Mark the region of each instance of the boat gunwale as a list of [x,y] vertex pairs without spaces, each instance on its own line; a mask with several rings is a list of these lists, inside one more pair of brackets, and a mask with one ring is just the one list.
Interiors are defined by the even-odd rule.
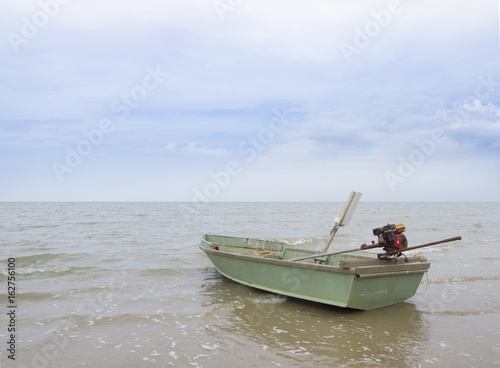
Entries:
[[[352,275],[358,278],[379,277],[391,275],[395,276],[403,274],[426,272],[430,266],[430,263],[419,260],[409,263],[400,263],[383,265],[365,266],[355,266],[347,268],[340,265],[316,264],[272,258],[268,258],[264,256],[243,254],[234,253],[221,250],[217,250],[204,246],[200,244],[199,247],[202,251],[208,254],[218,255],[224,257],[276,265],[301,269],[305,269],[329,272]],[[211,246],[216,245],[205,239],[206,234],[202,237],[201,241]],[[250,238],[238,237],[220,236],[225,238],[246,239]],[[368,260],[373,258],[366,257]]]
[[296,268],[303,269],[308,269],[331,272],[355,275],[355,269],[350,268],[346,269],[341,269],[340,267],[329,265],[323,265],[306,263],[302,263],[295,261],[290,261],[279,259],[267,258],[263,256],[253,255],[247,255],[239,254],[217,250],[212,249],[204,247],[200,245],[200,249],[206,253],[215,255],[219,255],[225,257],[251,261],[256,262],[265,263]]

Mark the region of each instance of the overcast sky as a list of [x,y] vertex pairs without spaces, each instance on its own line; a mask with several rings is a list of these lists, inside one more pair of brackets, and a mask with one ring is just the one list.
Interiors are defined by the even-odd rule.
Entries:
[[364,192],[363,201],[500,201],[500,88],[499,5],[497,0],[454,1],[240,0],[201,0],[195,1],[135,0],[79,1],[62,0],[0,1],[0,201],[344,201],[351,190]]

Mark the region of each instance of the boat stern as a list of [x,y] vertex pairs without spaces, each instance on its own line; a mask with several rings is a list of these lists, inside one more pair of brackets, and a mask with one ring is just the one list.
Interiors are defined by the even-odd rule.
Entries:
[[341,262],[341,267],[347,267],[355,270],[355,278],[352,284],[349,300],[346,307],[351,308],[365,310],[374,309],[398,303],[410,298],[414,296],[419,286],[423,276],[430,267],[430,263],[423,257],[413,257],[409,258],[404,258],[380,261],[367,261],[356,264],[356,261],[346,262]]

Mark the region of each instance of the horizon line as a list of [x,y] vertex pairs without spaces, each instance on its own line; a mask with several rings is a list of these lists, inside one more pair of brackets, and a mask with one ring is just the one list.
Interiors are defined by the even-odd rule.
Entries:
[[[146,200],[142,201],[134,200],[58,200],[15,200],[11,201],[7,200],[0,200],[0,203],[177,203],[198,205],[224,203],[335,203],[339,202],[342,203],[346,201],[342,200],[327,200],[323,201],[313,200],[308,200],[298,201],[294,200],[286,201],[282,200],[272,201],[262,200],[264,201],[210,201],[204,202],[182,201],[154,200]],[[411,201],[405,200],[398,201],[392,200],[387,201],[379,200],[377,201],[364,201],[359,203],[500,203],[500,200],[492,200],[488,201],[482,200],[446,200],[442,201],[430,200],[415,200]]]

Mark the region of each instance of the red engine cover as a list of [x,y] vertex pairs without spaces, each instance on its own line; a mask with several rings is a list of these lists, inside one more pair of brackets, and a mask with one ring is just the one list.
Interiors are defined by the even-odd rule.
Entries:
[[403,234],[398,234],[395,236],[396,238],[395,246],[399,249],[406,249],[408,246],[408,241],[405,235]]

